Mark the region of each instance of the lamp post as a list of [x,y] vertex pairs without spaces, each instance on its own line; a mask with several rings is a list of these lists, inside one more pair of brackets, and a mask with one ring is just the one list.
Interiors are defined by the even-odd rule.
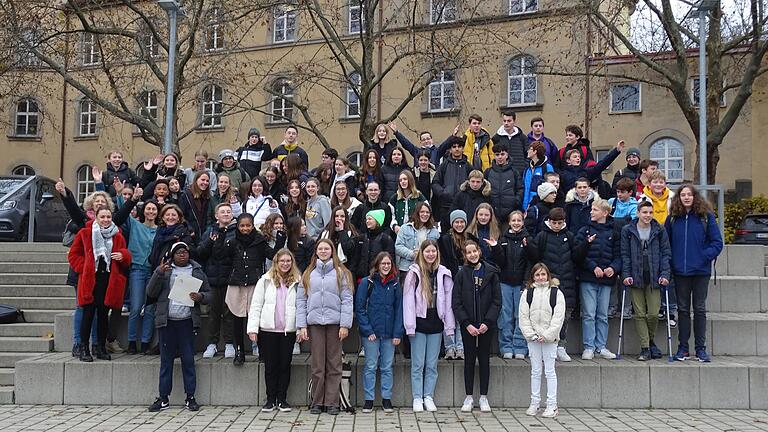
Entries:
[[707,74],[706,51],[706,16],[708,12],[717,10],[719,4],[719,0],[701,0],[696,4],[695,8],[698,12],[699,36],[699,87],[698,91],[699,101],[699,174],[701,185],[707,185],[707,173],[708,169],[707,164],[707,129],[706,80]]
[[162,8],[167,11],[169,19],[169,35],[168,62],[166,82],[165,125],[163,147],[163,154],[171,153],[173,148],[173,128],[174,123],[173,119],[174,107],[175,77],[175,64],[177,37],[177,18],[181,8],[179,4],[178,0],[158,0],[158,5]]

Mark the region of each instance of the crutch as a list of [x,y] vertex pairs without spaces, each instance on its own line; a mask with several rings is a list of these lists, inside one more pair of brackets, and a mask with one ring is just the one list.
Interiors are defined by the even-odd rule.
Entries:
[[618,343],[616,359],[617,360],[621,359],[621,356],[623,344],[623,336],[624,324],[623,326],[624,318],[624,311],[626,295],[628,287],[622,284],[621,308],[620,321],[620,325],[618,339]]
[[668,362],[673,364],[674,360],[672,352],[672,347],[671,328],[669,320],[670,313],[669,302],[669,289],[668,285],[662,285],[662,289],[664,290],[665,295],[666,313],[667,317],[666,324],[667,331],[668,349]]

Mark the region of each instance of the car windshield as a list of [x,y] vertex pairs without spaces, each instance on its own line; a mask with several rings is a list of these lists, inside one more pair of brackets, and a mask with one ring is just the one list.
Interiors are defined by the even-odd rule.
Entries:
[[18,179],[0,178],[0,197],[4,196],[8,193],[12,191],[22,183],[26,180],[24,179]]

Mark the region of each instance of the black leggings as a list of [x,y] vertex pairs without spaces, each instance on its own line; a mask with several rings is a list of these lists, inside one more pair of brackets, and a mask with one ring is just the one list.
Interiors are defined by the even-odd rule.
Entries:
[[474,390],[474,371],[476,358],[479,364],[480,395],[487,395],[488,393],[490,374],[490,350],[495,331],[491,328],[487,332],[476,337],[470,335],[464,327],[461,331],[464,348],[464,369],[465,395],[472,395]]
[[247,316],[245,317],[239,317],[233,315],[232,318],[233,340],[235,347],[241,349],[239,350],[244,350],[244,337],[247,320]]
[[88,347],[90,343],[90,333],[92,326],[94,317],[97,316],[97,341],[92,341],[99,346],[105,346],[108,330],[108,315],[109,309],[104,304],[105,297],[109,281],[110,273],[101,271],[97,271],[95,278],[96,278],[93,293],[93,302],[87,305],[82,306],[83,312],[83,316],[80,328],[80,337],[82,345]]
[[287,393],[290,382],[291,370],[292,354],[294,343],[296,339],[296,332],[290,332],[287,333],[269,332],[261,330],[258,334],[258,338],[260,350],[260,358],[264,361],[265,371],[264,375],[266,386],[267,400],[276,403],[287,400]]

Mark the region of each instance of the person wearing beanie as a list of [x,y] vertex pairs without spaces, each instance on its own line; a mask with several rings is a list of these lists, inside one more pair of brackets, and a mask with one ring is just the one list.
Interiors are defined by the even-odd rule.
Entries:
[[365,215],[365,225],[366,229],[363,234],[356,237],[357,247],[360,252],[352,261],[350,268],[357,279],[365,277],[370,274],[371,266],[380,252],[389,252],[391,256],[395,256],[394,242],[389,231],[385,229],[383,225],[386,220],[386,212],[382,209],[369,210]]
[[458,209],[451,212],[449,217],[451,226],[452,226],[454,222],[458,219],[460,219],[466,222],[467,221],[467,217],[466,212],[460,209]]
[[245,145],[238,148],[236,152],[235,158],[251,179],[259,174],[262,167],[262,162],[271,160],[273,156],[271,148],[264,137],[260,135],[260,131],[256,128],[251,128],[248,133],[248,139]]
[[530,207],[525,216],[525,227],[529,234],[533,237],[543,229],[544,223],[551,210],[556,207],[555,201],[557,196],[557,190],[555,186],[547,181],[539,185],[537,189],[537,193],[540,198],[536,204]]
[[[186,397],[185,406],[192,411],[197,411],[200,405],[195,401],[196,377],[194,358],[195,353],[194,344],[195,334],[200,327],[201,319],[200,304],[207,304],[210,299],[209,283],[206,275],[198,263],[190,259],[190,251],[187,243],[178,241],[171,246],[169,256],[162,261],[153,274],[147,286],[147,297],[156,303],[155,326],[158,330],[161,361],[159,379],[159,396],[149,408],[152,413],[166,409],[170,406],[169,399],[172,390],[174,358],[178,355],[181,359],[182,372]],[[171,289],[178,278],[197,279],[201,281],[200,290],[189,294],[189,303],[169,298]]]
[[230,149],[225,149],[219,152],[219,158],[220,162],[215,169],[216,173],[225,173],[230,179],[230,187],[238,193],[241,185],[250,181],[251,177],[240,165],[236,160],[237,154]]
[[618,182],[623,178],[629,178],[634,182],[640,177],[640,170],[641,154],[639,149],[635,147],[627,149],[626,159],[627,163],[626,167],[617,171],[614,176],[611,186],[612,192],[611,196],[616,197],[616,190]]

